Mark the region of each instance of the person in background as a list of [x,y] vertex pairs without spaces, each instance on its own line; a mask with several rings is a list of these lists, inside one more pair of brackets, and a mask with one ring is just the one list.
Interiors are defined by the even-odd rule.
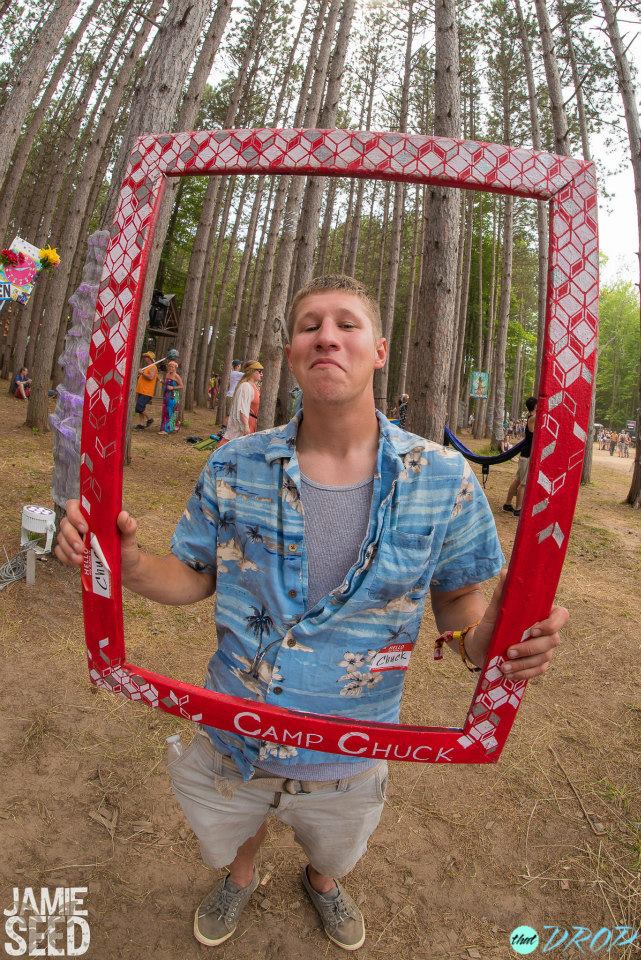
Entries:
[[[526,401],[526,407],[529,415],[525,425],[525,443],[520,453],[517,468],[517,473],[509,488],[503,508],[504,512],[512,513],[516,517],[520,516],[521,508],[527,479],[533,434],[536,420],[535,408],[538,400],[534,397],[529,397]],[[512,505],[512,500],[516,494],[516,509]]]
[[219,376],[213,373],[209,380],[208,395],[208,405],[210,409],[214,409],[218,398],[219,390]]
[[408,393],[403,393],[399,399],[398,414],[398,419],[399,419],[401,428],[405,429],[406,422],[409,397]]
[[220,447],[233,439],[255,433],[257,424],[260,399],[259,385],[263,376],[263,366],[257,361],[251,361],[245,365],[244,371],[237,385],[233,398],[226,429],[222,439],[219,444]]
[[138,371],[138,377],[136,388],[135,411],[139,419],[135,429],[142,430],[150,426],[153,422],[153,418],[147,416],[147,407],[155,394],[156,386],[159,378],[158,369],[155,363],[155,354],[151,351],[146,351],[142,356],[142,365]]
[[11,391],[17,399],[26,400],[30,397],[30,386],[32,382],[31,378],[28,375],[28,368],[23,366],[15,376],[11,387]]
[[618,440],[619,440],[617,432],[613,429],[610,434],[610,446],[609,450],[610,456],[613,456],[618,444]]
[[241,361],[237,360],[233,360],[229,383],[229,388],[226,395],[229,400],[233,398],[236,388],[243,377],[243,372],[241,369]]
[[170,360],[167,364],[167,371],[163,388],[163,402],[161,422],[159,434],[170,434],[180,429],[180,420],[179,416],[180,406],[180,393],[184,388],[184,383],[178,372],[178,363],[174,360]]

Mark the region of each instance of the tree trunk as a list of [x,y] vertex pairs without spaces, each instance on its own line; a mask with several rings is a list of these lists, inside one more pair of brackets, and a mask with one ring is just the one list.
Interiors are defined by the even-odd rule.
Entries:
[[506,196],[504,203],[503,250],[501,276],[501,295],[493,370],[495,389],[491,443],[493,448],[499,449],[504,436],[505,392],[505,375],[507,338],[510,308],[512,267],[513,196]]
[[[545,329],[547,293],[548,251],[549,238],[548,221],[548,203],[537,202],[538,270],[538,306],[537,351],[535,374],[534,393],[538,394],[538,389],[541,367]],[[533,149],[542,150],[542,143],[538,113],[537,92],[533,69],[530,42],[520,0],[514,0],[519,28],[525,71],[528,95],[528,103]]]
[[554,43],[547,10],[546,0],[535,0],[535,5],[538,22],[542,48],[542,53],[551,108],[551,112],[554,136],[554,149],[557,154],[569,155],[569,131],[562,90],[560,75],[556,58]]
[[100,3],[100,0],[93,0],[73,35],[60,56],[53,73],[37,106],[29,118],[27,126],[15,149],[0,195],[0,237],[5,237],[8,233],[8,228],[13,204],[35,139],[40,129],[48,108],[68,65],[71,61],[82,38]]
[[[428,186],[428,207],[423,252],[424,266],[419,298],[419,312],[411,350],[409,425],[411,430],[437,442],[442,442],[447,410],[449,362],[454,334],[458,232],[456,219],[459,202],[457,191],[450,188]],[[461,131],[458,32],[455,0],[435,0],[435,116],[434,131],[436,135],[458,138]]]
[[34,102],[37,98],[37,93],[54,59],[56,49],[78,6],[78,0],[58,0],[38,34],[25,63],[18,73],[10,94],[0,113],[0,127],[2,134],[0,141],[0,184],[3,182],[14,151],[20,136],[23,124]]
[[[629,62],[616,18],[615,9],[611,0],[601,0],[605,16],[608,35],[615,60],[619,90],[623,103],[630,146],[630,153],[634,179],[637,216],[638,245],[641,251],[641,128],[636,95]],[[636,451],[631,485],[626,498],[627,503],[637,509],[641,509],[641,356],[639,370],[639,403],[636,420]],[[641,280],[641,252],[639,252],[640,274]]]
[[415,301],[418,246],[420,234],[420,225],[423,221],[419,217],[421,194],[421,189],[418,185],[415,190],[415,200],[412,220],[413,226],[413,235],[410,262],[410,276],[406,320],[403,332],[403,341],[397,393],[399,397],[406,392],[406,383],[410,341],[412,329]]
[[[458,332],[456,352],[451,375],[452,382],[450,398],[449,425],[452,432],[456,433],[458,425],[459,402],[461,390],[462,372],[466,335],[471,265],[473,217],[473,195],[469,194],[467,198],[467,209],[464,220],[465,225],[460,286],[460,295],[458,299]],[[462,203],[462,212],[466,209]]]
[[[312,177],[307,179],[295,245],[296,261],[292,285],[292,294],[306,285],[312,277],[314,260],[324,185],[324,178]],[[324,104],[321,110],[318,122],[320,128],[331,128],[335,126],[338,104],[354,9],[355,0],[343,0],[343,8],[331,61]],[[334,2],[330,8],[325,35],[332,39],[339,13],[339,5]],[[327,69],[324,60],[319,63],[319,70]]]

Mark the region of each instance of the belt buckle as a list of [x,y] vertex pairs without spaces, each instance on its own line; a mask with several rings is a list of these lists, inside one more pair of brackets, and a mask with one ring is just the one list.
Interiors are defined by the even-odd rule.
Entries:
[[285,779],[283,783],[283,790],[291,795],[297,795],[311,792],[303,789],[302,782],[303,781],[291,779]]

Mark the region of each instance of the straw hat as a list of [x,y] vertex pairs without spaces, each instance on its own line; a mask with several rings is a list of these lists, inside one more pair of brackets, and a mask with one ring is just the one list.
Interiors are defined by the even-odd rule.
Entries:
[[263,365],[258,361],[252,361],[245,364],[244,371],[248,373],[256,370],[261,371],[264,369]]
[[142,354],[143,358],[146,357],[150,358],[153,361],[155,361],[155,353],[151,351],[147,351]]

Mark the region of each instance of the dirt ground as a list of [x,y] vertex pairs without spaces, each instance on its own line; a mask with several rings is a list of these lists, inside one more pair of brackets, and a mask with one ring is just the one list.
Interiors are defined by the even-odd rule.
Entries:
[[[639,629],[641,514],[623,505],[632,463],[596,453],[592,485],[582,490],[558,598],[572,613],[554,668],[543,681],[531,683],[510,739],[498,765],[453,768],[397,763],[392,768],[389,801],[369,851],[347,882],[365,914],[368,936],[360,958],[478,958],[500,960],[515,956],[508,944],[509,933],[518,925],[572,927],[641,926],[641,845],[640,760],[641,683]],[[192,910],[214,881],[169,789],[164,769],[164,738],[181,727],[175,718],[94,690],[87,677],[78,574],[50,559],[38,562],[36,585],[15,584],[0,593],[4,772],[0,805],[2,908],[9,905],[12,887],[87,886],[91,942],[87,956],[101,960],[140,958],[195,960],[208,952],[192,938]],[[250,904],[233,939],[218,949],[220,958],[292,960],[303,956],[336,957],[343,954],[326,940],[298,882],[298,866],[304,860],[287,829],[273,822],[261,856],[261,871],[271,877]],[[125,503],[141,520],[141,543],[163,552],[184,501],[207,456],[184,443],[186,433],[209,434],[211,419],[201,410],[171,439],[149,431],[134,436],[134,463],[126,469]],[[200,682],[214,642],[210,601],[185,609],[163,608],[136,596],[126,596],[127,652],[133,661],[186,680]],[[17,550],[22,504],[50,504],[51,439],[24,428],[24,407],[6,395],[6,383],[0,382],[0,480],[3,497],[0,543],[11,557]],[[438,666],[430,658],[435,626],[427,616],[408,678],[403,715],[405,722],[460,724],[475,683],[451,656]],[[487,489],[505,551],[509,555],[517,521],[499,510],[514,467],[493,467]],[[598,953],[624,960],[641,954],[631,947]],[[565,957],[585,954],[556,950]]]

